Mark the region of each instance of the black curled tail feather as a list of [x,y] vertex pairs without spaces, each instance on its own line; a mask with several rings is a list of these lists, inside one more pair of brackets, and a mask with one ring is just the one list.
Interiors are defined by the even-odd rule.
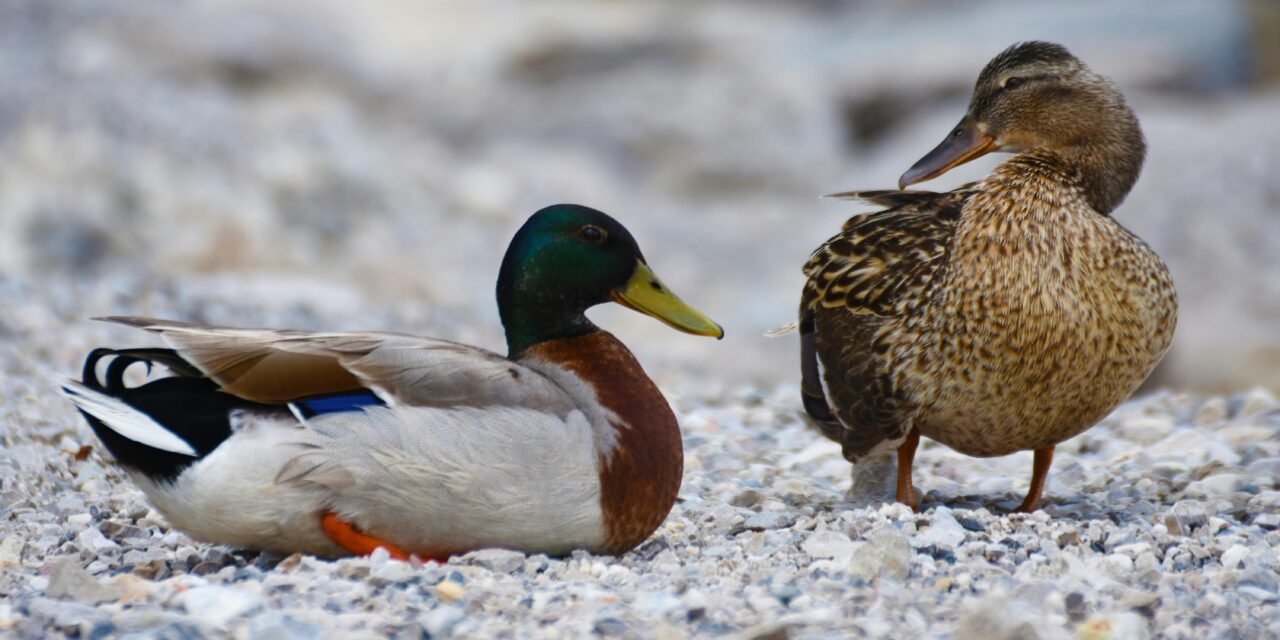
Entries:
[[[232,434],[231,413],[237,409],[284,410],[280,407],[249,402],[219,391],[218,385],[205,377],[193,366],[171,349],[111,349],[99,348],[87,355],[83,371],[82,384],[89,389],[114,398],[143,414],[190,445],[196,456],[160,449],[128,438],[97,417],[82,409],[82,413],[103,444],[121,464],[133,468],[158,481],[171,481],[196,460],[209,454]],[[138,362],[144,363],[150,373],[155,363],[162,364],[175,375],[157,379],[136,387],[128,387],[124,379],[127,369]],[[99,364],[105,358],[112,358],[102,376],[98,375]]]
[[807,309],[802,314],[799,326],[801,345],[801,370],[802,374],[801,391],[803,406],[810,417],[821,425],[839,426],[838,420],[832,411],[825,396],[820,378],[821,374],[816,354],[814,313],[812,309]]

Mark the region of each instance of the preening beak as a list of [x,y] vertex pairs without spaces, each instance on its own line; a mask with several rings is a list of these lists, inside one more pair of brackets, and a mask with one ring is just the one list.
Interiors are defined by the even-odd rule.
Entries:
[[944,141],[913,165],[899,180],[899,189],[937,177],[953,168],[993,151],[997,148],[994,138],[982,132],[966,118],[952,131]]
[[724,332],[721,327],[699,311],[688,305],[666,288],[648,266],[637,260],[635,272],[623,287],[614,290],[612,295],[615,302],[639,312],[658,319],[676,329],[691,334],[723,338]]

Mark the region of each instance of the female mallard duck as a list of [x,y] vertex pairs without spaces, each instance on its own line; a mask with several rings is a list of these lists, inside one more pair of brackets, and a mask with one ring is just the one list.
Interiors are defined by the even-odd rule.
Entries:
[[[890,208],[852,218],[808,260],[801,308],[803,398],[808,412],[851,462],[897,447],[897,499],[916,508],[910,466],[921,435],[972,456],[999,456],[1022,450],[1035,450],[1032,480],[1020,512],[1037,509],[1055,445],[1090,428],[1136,390],[1168,350],[1176,322],[1176,294],[1166,266],[1148,246],[1109,216],[1136,182],[1146,150],[1137,119],[1116,87],[1055,43],[1031,42],[1013,46],[995,57],[981,72],[967,113],[946,139],[902,176],[898,190],[842,193]],[[997,149],[1017,153],[982,180],[946,193],[901,190]]]
[[[241,547],[332,556],[386,548],[396,557],[440,558],[488,546],[562,555],[576,548],[619,554],[642,542],[666,518],[682,480],[681,434],[670,407],[627,348],[584,316],[587,308],[612,300],[692,334],[722,337],[722,328],[669,292],[651,271],[631,234],[610,216],[585,207],[559,204],[534,213],[512,240],[501,267],[496,293],[509,351],[508,357],[454,342],[389,333],[319,333],[221,328],[139,318],[107,318],[159,334],[172,349],[98,349],[87,357],[82,383],[69,383],[64,389],[105,445],[173,526],[201,540]],[[134,388],[125,386],[124,371],[138,361],[164,364],[173,374]],[[99,361],[114,358],[99,376]]]

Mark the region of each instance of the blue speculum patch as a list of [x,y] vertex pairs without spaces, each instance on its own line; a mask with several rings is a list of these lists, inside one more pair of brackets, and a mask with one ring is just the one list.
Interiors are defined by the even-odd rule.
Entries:
[[385,406],[385,403],[372,392],[363,390],[309,397],[297,400],[293,403],[305,419],[321,415],[335,413],[357,411],[372,406]]

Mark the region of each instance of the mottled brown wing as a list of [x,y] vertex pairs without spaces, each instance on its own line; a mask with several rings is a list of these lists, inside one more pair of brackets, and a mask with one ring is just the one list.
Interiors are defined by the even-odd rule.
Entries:
[[895,381],[890,354],[891,328],[898,319],[909,317],[933,290],[945,268],[950,242],[962,209],[972,192],[968,187],[947,193],[879,191],[836,194],[893,207],[889,210],[856,216],[846,222],[841,232],[816,249],[804,267],[806,280],[800,310],[802,362],[802,394],[806,409],[827,437],[841,443],[845,457],[852,460],[901,442],[907,427],[904,411],[910,400]]

